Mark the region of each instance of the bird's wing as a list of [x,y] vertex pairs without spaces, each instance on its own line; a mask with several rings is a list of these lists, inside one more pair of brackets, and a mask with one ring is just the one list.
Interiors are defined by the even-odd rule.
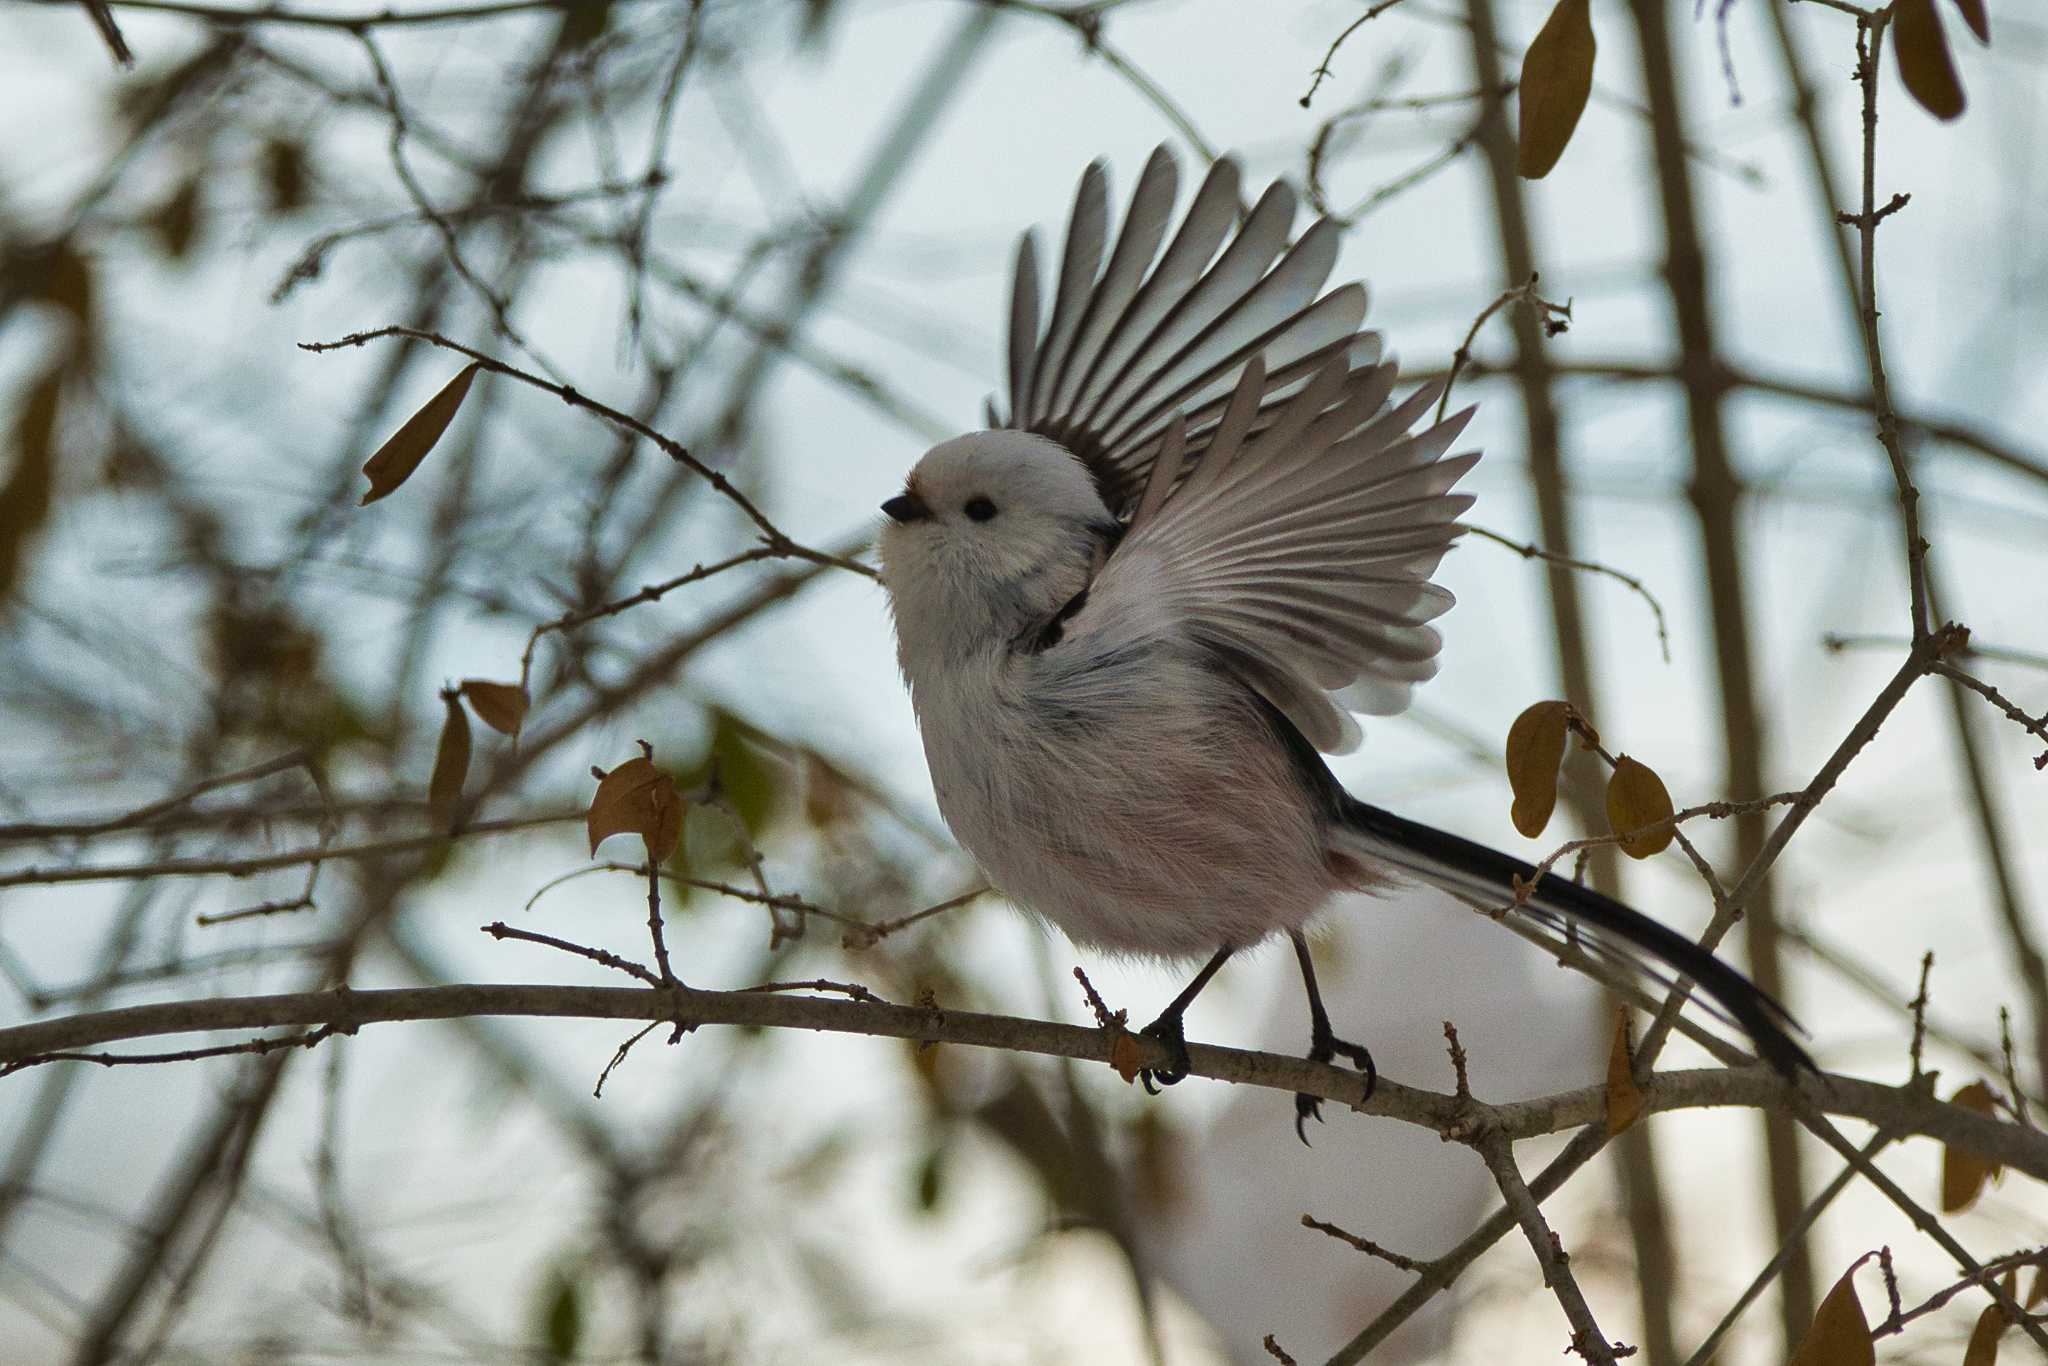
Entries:
[[1079,186],[1048,316],[1041,327],[1039,267],[1033,234],[1020,238],[1013,277],[1009,333],[1009,409],[999,423],[1056,439],[1090,466],[1107,506],[1125,518],[1144,487],[1170,417],[1186,415],[1183,472],[1198,468],[1248,360],[1262,360],[1265,386],[1256,426],[1334,357],[1363,369],[1379,359],[1379,337],[1359,330],[1366,311],[1365,289],[1354,283],[1317,297],[1336,260],[1338,227],[1323,219],[1289,245],[1296,196],[1277,181],[1240,222],[1240,172],[1234,160],[1216,161],[1168,241],[1179,176],[1176,161],[1163,146],[1152,154],[1134,190],[1121,230],[1110,245],[1107,177],[1100,161],[1087,167]]
[[1455,520],[1474,500],[1450,490],[1479,456],[1444,454],[1470,417],[1470,408],[1410,435],[1440,391],[1432,384],[1391,405],[1394,365],[1352,366],[1340,355],[1277,404],[1260,358],[1248,361],[1209,431],[1200,462],[1187,474],[1187,422],[1171,416],[1125,533],[1096,576],[1072,630],[1129,618],[1135,603],[1164,629],[1204,650],[1275,706],[1319,751],[1344,753],[1360,739],[1350,710],[1399,711],[1413,685],[1433,675],[1441,638],[1426,623],[1453,605],[1451,593],[1429,581],[1461,527]]

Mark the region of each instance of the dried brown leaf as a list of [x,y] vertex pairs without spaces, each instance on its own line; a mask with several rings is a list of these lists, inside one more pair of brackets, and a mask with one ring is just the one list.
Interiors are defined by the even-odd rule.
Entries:
[[[1617,835],[1670,819],[1676,813],[1667,790],[1660,777],[1650,768],[1624,754],[1618,758],[1607,788],[1606,802],[1609,824]],[[1671,844],[1676,833],[1673,828],[1667,827],[1651,833],[1623,839],[1619,847],[1631,858],[1644,859],[1661,852]]]
[[636,757],[603,775],[587,813],[586,824],[593,856],[600,843],[614,834],[631,833],[641,835],[651,859],[658,864],[673,856],[683,833],[683,802],[673,777],[644,757]]
[[436,826],[446,827],[452,824],[457,813],[472,753],[471,734],[467,717],[456,693],[443,692],[446,713],[428,789],[428,808],[430,817]]
[[262,172],[272,210],[279,213],[288,213],[302,207],[307,199],[308,166],[305,146],[297,141],[273,137],[262,149]]
[[1629,1128],[1640,1117],[1645,1105],[1645,1097],[1633,1079],[1627,1006],[1618,1006],[1615,1013],[1605,1092],[1607,1133],[1611,1139]]
[[1901,80],[1912,97],[1933,115],[1944,121],[1956,119],[1964,110],[1966,101],[1933,0],[1897,0],[1893,8],[1894,50]]
[[1596,49],[1587,0],[1559,0],[1525,54],[1519,85],[1520,122],[1517,173],[1528,180],[1546,176],[1561,157],[1585,108],[1590,93]]
[[1790,1360],[1789,1366],[1875,1366],[1876,1360],[1872,1335],[1853,1284],[1853,1275],[1861,1260],[1840,1278],[1821,1303],[1809,1327]]
[[182,260],[191,250],[198,238],[201,226],[203,204],[201,178],[195,173],[183,180],[149,217],[148,222],[164,255],[173,260]]
[[1134,1037],[1126,1032],[1118,1031],[1112,1041],[1109,1060],[1110,1064],[1127,1083],[1134,1081],[1144,1066],[1143,1051]]
[[2022,1306],[2031,1310],[2045,1299],[2048,1299],[2048,1265],[2036,1266],[2033,1280]]
[[[1966,1208],[1974,1202],[1987,1182],[1996,1181],[2003,1171],[2001,1165],[1952,1145],[1945,1145],[1942,1172],[1942,1208],[1944,1213],[1953,1213]],[[1976,1081],[1961,1087],[1950,1099],[1950,1103],[1980,1115],[1991,1117],[1995,1115],[1998,1095],[1987,1083]]]
[[1555,809],[1559,771],[1566,745],[1569,705],[1561,701],[1544,701],[1529,706],[1512,722],[1505,745],[1506,771],[1514,796],[1510,813],[1520,834],[1531,839],[1541,834]]
[[465,367],[396,431],[361,468],[372,484],[360,501],[363,506],[385,497],[402,485],[439,441],[455,417],[480,366],[474,362]]
[[2008,1321],[2001,1306],[1994,1301],[1983,1308],[1974,1326],[1965,1351],[1963,1366],[1996,1366],[2000,1339],[2008,1326]]
[[517,685],[470,679],[463,682],[460,689],[479,719],[496,731],[508,735],[517,735],[530,704],[526,692]]
[[12,432],[13,468],[0,488],[0,601],[8,597],[17,589],[28,545],[48,519],[53,505],[55,465],[54,441],[62,393],[63,371],[61,366],[49,370],[29,388]]
[[1987,10],[1985,0],[1954,0],[1957,8],[1962,15],[1965,22],[1979,42],[1986,45],[1990,44],[1990,35]]

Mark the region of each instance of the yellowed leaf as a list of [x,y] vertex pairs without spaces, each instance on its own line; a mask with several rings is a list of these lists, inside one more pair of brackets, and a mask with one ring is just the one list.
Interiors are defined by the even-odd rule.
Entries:
[[1629,1016],[1627,1006],[1616,1006],[1605,1092],[1607,1133],[1610,1138],[1618,1135],[1633,1125],[1644,1109],[1645,1097],[1634,1081],[1628,1024]]
[[1545,701],[1530,705],[1512,723],[1506,740],[1505,757],[1507,775],[1514,795],[1510,814],[1517,829],[1525,837],[1534,838],[1542,833],[1556,805],[1559,769],[1565,750],[1570,705],[1561,701]]
[[410,417],[361,467],[372,485],[360,500],[363,506],[389,495],[404,483],[443,436],[456,415],[480,366],[472,362],[451,379],[438,393]]
[[682,836],[684,805],[673,777],[644,756],[632,759],[603,775],[587,813],[587,827],[592,855],[603,840],[619,833],[641,834],[651,860],[658,864],[673,856]]
[[461,683],[461,690],[480,720],[502,734],[517,735],[529,706],[529,700],[523,689],[516,685],[471,679]]
[[[1667,820],[1674,815],[1674,807],[1662,780],[1652,769],[1624,754],[1618,758],[1607,788],[1606,803],[1610,826],[1617,835]],[[1620,849],[1631,858],[1644,859],[1661,852],[1673,842],[1674,828],[1667,827],[1654,832],[1621,840]]]
[[1990,41],[1990,34],[1985,0],[1955,0],[1955,4],[1974,35],[1980,43],[1988,45]]
[[1894,49],[1900,77],[1911,97],[1942,121],[1953,120],[1964,111],[1966,101],[1933,0],[1896,0],[1893,10]]
[[[1987,1182],[1996,1181],[2003,1171],[2001,1165],[1953,1145],[1945,1145],[1942,1172],[1942,1208],[1944,1213],[1953,1213],[1966,1208],[1974,1202]],[[1961,1087],[1950,1099],[1950,1103],[1977,1114],[1990,1117],[1995,1115],[1998,1096],[1992,1088],[1981,1080]]]
[[1822,1300],[1808,1329],[1791,1358],[1788,1366],[1875,1366],[1874,1342],[1853,1283],[1853,1264]]
[[1561,157],[1585,108],[1591,87],[1596,51],[1588,0],[1559,0],[1525,54],[1519,85],[1520,122],[1517,173],[1528,180],[1546,176]]
[[436,826],[446,827],[452,824],[458,811],[472,751],[469,722],[457,695],[453,691],[443,693],[446,715],[428,788],[428,808],[430,817]]

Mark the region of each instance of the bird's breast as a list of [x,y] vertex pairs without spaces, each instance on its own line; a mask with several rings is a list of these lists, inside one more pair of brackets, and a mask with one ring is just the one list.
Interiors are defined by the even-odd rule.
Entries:
[[1133,953],[1178,957],[1207,954],[1224,942],[1248,944],[1278,929],[1298,927],[1334,890],[1320,824],[1279,748],[1239,684],[1193,662],[1156,650],[1125,658],[1068,656],[1054,650],[1042,655],[1000,654],[913,690],[940,811],[957,837],[1010,899],[1057,925],[1077,941]]

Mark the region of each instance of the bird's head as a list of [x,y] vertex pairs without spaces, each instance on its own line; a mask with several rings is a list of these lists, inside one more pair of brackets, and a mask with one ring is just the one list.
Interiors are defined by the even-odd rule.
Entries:
[[1086,585],[1099,548],[1116,526],[1084,464],[1053,440],[1016,430],[989,430],[946,441],[927,452],[908,476],[904,492],[881,504],[887,517],[879,536],[883,578],[898,622],[899,650],[908,673],[923,653],[955,654],[987,647],[1048,618]]

